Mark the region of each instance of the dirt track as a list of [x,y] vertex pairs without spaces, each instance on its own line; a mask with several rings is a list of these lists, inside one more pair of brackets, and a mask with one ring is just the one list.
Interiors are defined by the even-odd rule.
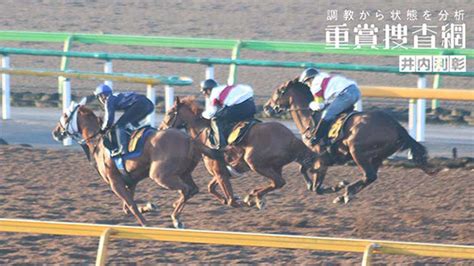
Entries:
[[[304,185],[295,165],[286,166],[284,173],[287,184],[282,190],[267,196],[267,208],[262,211],[248,208],[234,209],[220,205],[205,191],[209,176],[201,163],[193,174],[201,190],[187,205],[183,214],[183,221],[187,228],[197,229],[292,234],[304,235],[465,244],[474,244],[473,185],[473,171],[451,170],[430,178],[417,169],[410,170],[387,167],[382,168],[378,180],[346,207],[332,204],[333,195],[319,196],[305,190]],[[42,150],[13,146],[0,146],[0,204],[0,217],[128,225],[136,225],[134,218],[123,214],[120,203],[107,186],[88,164],[83,154],[77,151]],[[362,254],[317,252],[255,248],[227,247],[135,241],[119,241],[113,240],[110,250],[110,263],[130,263],[134,262],[150,264],[161,263],[296,263],[300,264],[339,263],[359,264]],[[23,263],[93,263],[99,238],[89,238],[0,233],[0,238],[5,245],[0,246],[0,264]],[[138,185],[136,197],[141,204],[151,200],[159,206],[159,211],[145,215],[152,226],[171,227],[169,216],[178,193],[160,189],[149,179]],[[374,262],[395,263],[473,263],[466,261],[414,257],[377,255]],[[254,174],[232,180],[237,195],[244,196],[252,187],[267,181]],[[359,174],[356,168],[343,166],[331,168],[327,182],[334,183],[341,179],[354,180]]]

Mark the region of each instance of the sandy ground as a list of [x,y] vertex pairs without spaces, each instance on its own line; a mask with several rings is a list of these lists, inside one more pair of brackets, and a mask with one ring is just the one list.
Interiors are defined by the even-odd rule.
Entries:
[[[205,190],[209,177],[200,164],[195,173],[195,178],[202,191],[192,199],[183,214],[183,221],[188,228],[199,229],[381,239],[446,243],[474,244],[473,217],[473,173],[465,170],[451,170],[430,178],[420,171],[382,167],[379,180],[363,192],[348,207],[331,204],[334,196],[318,196],[306,191],[294,165],[285,168],[287,184],[282,190],[269,195],[267,209],[260,211],[248,208],[236,210],[219,205]],[[353,9],[356,13],[365,10],[417,9],[420,13],[427,8],[434,13],[446,8],[451,14],[456,9],[464,9],[467,28],[467,46],[472,49],[474,35],[473,6],[471,0],[442,2],[422,1],[326,1],[252,1],[248,0],[228,1],[203,0],[187,1],[124,1],[70,0],[64,1],[36,0],[0,0],[0,30],[58,31],[100,33],[274,40],[323,41],[327,9]],[[132,225],[136,224],[133,218],[122,213],[120,203],[90,167],[83,155],[76,151],[67,151],[32,149],[11,146],[0,148],[0,217]],[[235,263],[360,264],[361,254],[298,251],[257,248],[227,247],[134,241],[114,241],[110,249],[110,261],[116,264],[129,263],[151,264],[160,263]],[[1,233],[0,264],[27,263],[85,264],[94,262],[98,239]],[[242,58],[323,62],[349,62],[361,64],[397,65],[397,58],[254,52],[243,50]],[[253,85],[261,101],[281,82],[300,73],[296,69],[258,68],[240,67],[238,80]],[[177,193],[162,190],[148,180],[138,185],[137,198],[140,203],[157,202],[160,211],[146,215],[152,226],[170,227],[169,214]],[[204,66],[175,64],[116,61],[113,71],[121,72],[189,75],[197,82],[204,77]],[[73,51],[101,51],[152,54],[229,57],[230,51],[128,47],[74,44]],[[415,86],[417,77],[351,72],[346,74],[364,85],[382,85]],[[30,91],[55,92],[57,81],[53,78],[12,77],[13,91]],[[13,67],[58,68],[60,59],[20,56],[12,56]],[[473,263],[467,261],[395,256],[375,256],[377,263]],[[247,177],[233,180],[235,191],[241,196],[265,180],[251,173]],[[336,182],[341,179],[352,180],[360,175],[355,167],[336,167],[331,170],[328,182]],[[72,69],[102,71],[102,61],[73,59],[70,65]],[[443,80],[443,87],[474,88],[473,78],[447,78]],[[61,49],[63,44],[1,42],[0,46]],[[97,82],[73,80],[73,91],[82,94],[89,93]],[[215,77],[221,82],[226,82],[228,66],[218,66]],[[116,88],[144,91],[142,86],[116,82]],[[196,93],[195,86],[177,89],[178,94]]]
[[[196,229],[291,234],[303,235],[465,244],[474,244],[474,216],[472,188],[474,184],[473,171],[455,170],[444,172],[435,177],[429,177],[417,169],[409,170],[399,168],[383,167],[376,182],[357,196],[349,205],[341,206],[331,203],[335,195],[318,196],[305,190],[302,179],[297,173],[297,167],[292,164],[285,168],[284,173],[287,185],[279,191],[269,194],[267,198],[267,208],[261,211],[251,208],[233,209],[219,204],[206,191],[206,185],[210,178],[201,163],[193,174],[201,192],[191,199],[182,216],[186,228]],[[15,146],[0,146],[0,217],[128,225],[136,225],[135,219],[122,213],[120,202],[86,161],[85,156],[78,151],[34,149]],[[124,241],[112,240],[109,262],[150,264],[161,263],[212,263],[227,264],[246,263],[349,264],[359,264],[362,256],[356,253],[337,253],[259,248],[180,244],[139,241]],[[99,238],[92,238],[0,233],[0,238],[4,244],[0,248],[0,264],[41,263],[77,264],[93,263]],[[151,226],[171,227],[169,216],[178,193],[161,189],[150,180],[146,180],[138,185],[136,199],[142,204],[151,201],[159,205],[159,210],[145,215]],[[468,261],[416,257],[377,255],[374,261],[378,263],[446,263],[473,264]],[[237,195],[244,196],[253,188],[268,181],[255,174],[231,180]],[[359,176],[356,167],[333,167],[329,173],[327,183],[334,183],[342,179],[353,180]]]

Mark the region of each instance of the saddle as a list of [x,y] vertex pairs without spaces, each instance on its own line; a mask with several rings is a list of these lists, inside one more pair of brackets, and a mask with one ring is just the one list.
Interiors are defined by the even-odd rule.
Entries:
[[[251,128],[256,124],[261,123],[261,121],[257,119],[253,118],[250,119],[241,121],[234,123],[229,124],[228,126],[223,129],[224,131],[224,136],[227,140],[227,144],[230,145],[238,145],[245,137]],[[211,129],[211,131],[209,135],[209,139],[212,145],[215,145],[216,142],[215,138],[214,133]]]
[[[344,132],[343,130],[348,119],[354,115],[359,113],[361,112],[355,111],[354,110],[352,105],[351,107],[345,110],[336,117],[336,118],[332,123],[328,132],[328,139],[331,145],[334,144],[344,138]],[[314,118],[312,121],[312,126],[311,130],[304,136],[309,139],[316,134],[316,126],[314,123]]]
[[328,138],[331,143],[332,144],[333,144],[339,141],[344,138],[344,132],[343,130],[345,125],[349,118],[356,114],[361,112],[351,110],[353,111],[348,112],[344,112],[338,115],[338,116],[335,121],[331,124],[328,134]]
[[[142,155],[143,150],[145,141],[149,135],[150,135],[158,130],[150,126],[144,126],[135,130],[129,129],[130,128],[125,129],[128,137],[127,153],[121,156],[116,156],[112,157],[115,164],[120,173],[124,176],[127,185],[131,185],[128,179],[128,174],[124,166],[124,161],[131,159],[136,158]],[[104,138],[103,145],[109,150],[110,154],[117,146],[115,142],[112,137],[112,133],[109,131]]]

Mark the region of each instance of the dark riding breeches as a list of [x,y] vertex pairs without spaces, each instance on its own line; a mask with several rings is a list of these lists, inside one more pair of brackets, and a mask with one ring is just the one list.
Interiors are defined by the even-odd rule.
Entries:
[[149,100],[144,97],[136,102],[128,108],[115,124],[119,128],[123,128],[129,123],[136,127],[138,126],[141,121],[154,111],[154,107],[153,103]]
[[253,98],[251,98],[243,102],[232,106],[225,107],[216,113],[215,117],[211,121],[211,126],[217,137],[217,146],[221,147],[227,145],[226,138],[229,129],[229,125],[241,121],[252,118],[256,112],[256,107]]

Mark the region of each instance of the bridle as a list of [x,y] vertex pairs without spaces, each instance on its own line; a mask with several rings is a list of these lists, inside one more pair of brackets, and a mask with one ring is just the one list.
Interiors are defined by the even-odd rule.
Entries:
[[178,108],[176,108],[176,110],[172,112],[172,119],[167,122],[163,121],[163,124],[167,127],[164,129],[175,128],[179,129],[183,128],[187,130],[187,123],[185,122],[184,121],[181,125],[175,126],[178,116]]
[[[82,134],[80,132],[77,121],[77,112],[80,106],[81,105],[76,105],[72,111],[70,113],[64,123],[62,117],[59,122],[60,127],[63,131],[59,133],[64,137],[70,137],[74,140],[79,144],[82,145],[92,139],[98,136],[101,132],[101,129],[96,132],[91,136],[87,138],[83,138]],[[74,124],[71,123],[74,122]]]
[[[88,160],[91,162],[91,154],[95,154],[96,151],[100,142],[101,141],[97,141],[94,146],[92,151],[92,153],[87,145],[89,141],[99,136],[101,139],[105,133],[102,133],[100,129],[89,137],[84,138],[80,132],[77,120],[77,113],[80,106],[78,103],[70,113],[65,121],[61,118],[59,122],[60,127],[62,131],[59,134],[63,137],[70,137],[80,145],[86,154]],[[96,169],[98,168],[94,165],[93,165]]]

